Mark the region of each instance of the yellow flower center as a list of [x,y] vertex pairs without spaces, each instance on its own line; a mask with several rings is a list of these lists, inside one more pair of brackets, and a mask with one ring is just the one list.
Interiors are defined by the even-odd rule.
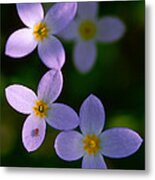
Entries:
[[36,101],[34,108],[33,106],[34,113],[35,115],[41,117],[39,118],[43,118],[47,115],[47,111],[49,110],[48,104],[41,100],[37,100],[39,101]]
[[84,145],[83,147],[86,152],[90,155],[95,154],[99,151],[100,147],[100,139],[94,134],[90,135],[86,135],[86,136],[83,141]]
[[46,23],[40,22],[39,23],[35,25],[33,31],[33,35],[34,35],[36,40],[41,41],[43,41],[48,35],[49,30],[47,28]]
[[91,40],[93,37],[94,39],[94,37],[96,33],[96,27],[95,23],[89,20],[84,20],[86,21],[81,22],[79,28],[79,33],[82,39],[87,40]]

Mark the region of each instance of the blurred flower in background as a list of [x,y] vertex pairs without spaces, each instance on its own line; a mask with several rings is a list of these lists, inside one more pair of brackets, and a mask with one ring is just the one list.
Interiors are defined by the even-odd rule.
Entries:
[[124,24],[119,18],[111,16],[106,16],[102,18],[99,19],[97,16],[98,12],[98,3],[96,2],[81,2],[83,3],[78,3],[78,8],[77,15],[76,19],[69,24],[60,34],[65,40],[73,40],[75,41],[74,54],[74,63],[76,67],[80,72],[85,73],[89,71],[90,71],[94,64],[97,57],[97,48],[95,44],[97,42],[112,42],[116,41],[122,37],[125,31],[125,26]]

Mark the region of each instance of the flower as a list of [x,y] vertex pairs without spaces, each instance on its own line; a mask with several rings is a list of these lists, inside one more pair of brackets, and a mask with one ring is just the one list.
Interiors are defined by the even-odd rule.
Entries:
[[73,109],[68,106],[64,104],[58,103],[52,103],[57,99],[61,92],[62,88],[63,81],[61,71],[50,70],[43,76],[39,83],[37,93],[37,97],[32,90],[24,86],[20,85],[11,85],[5,89],[6,97],[9,104],[17,111],[24,114],[31,114],[27,118],[24,124],[22,131],[22,141],[24,145],[28,152],[33,151],[39,148],[43,141],[45,136],[46,126],[46,122],[54,128],[61,130],[68,130],[77,127],[79,123],[79,119],[77,115]]
[[75,43],[74,52],[74,58],[73,56],[75,66],[80,72],[85,73],[89,71],[93,66],[95,62],[97,56],[95,42],[99,41],[100,42],[111,42],[115,41],[119,39],[123,36],[125,29],[125,27],[122,21],[116,17],[107,16],[100,19],[97,18],[98,6],[97,2],[82,2],[78,4],[77,18],[73,21],[61,32],[60,31],[60,36],[61,36],[66,40],[74,40],[76,44]]
[[70,21],[74,18],[77,8],[77,3],[58,3],[52,6],[49,10],[44,19],[44,12],[41,3],[18,3],[17,6],[17,11],[19,16],[22,21],[28,28],[23,28],[16,31],[8,38],[6,45],[5,54],[11,57],[16,58],[20,58],[25,56],[32,52],[38,44],[38,53],[41,59],[46,66],[50,68],[61,69],[65,61],[65,54],[64,49],[61,43],[54,35],[57,35],[61,30],[67,26]]
[[104,126],[105,120],[105,114],[103,106],[100,100],[94,95],[90,95],[83,103],[80,109],[80,127],[82,134],[74,130],[61,132],[56,138],[55,143],[55,148],[56,152],[60,158],[67,161],[71,161],[76,160],[83,157],[82,164],[82,168],[92,168],[105,169],[107,168],[106,164],[102,155],[112,158],[123,158],[128,156],[136,152],[140,147],[143,140],[136,132],[130,129],[126,128],[113,128],[106,130],[102,132]]

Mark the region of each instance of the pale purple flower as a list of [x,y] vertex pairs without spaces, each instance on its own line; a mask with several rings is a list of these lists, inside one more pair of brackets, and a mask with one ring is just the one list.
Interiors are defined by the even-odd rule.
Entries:
[[38,45],[38,53],[41,59],[46,66],[50,68],[61,69],[65,61],[65,52],[61,42],[53,35],[57,35],[61,30],[65,28],[68,24],[74,17],[76,13],[77,7],[77,3],[57,3],[50,8],[45,17],[44,16],[43,6],[39,3],[18,3],[17,6],[17,11],[19,16],[22,21],[27,27],[18,30],[13,33],[9,38],[6,44],[5,54],[11,57],[16,58],[20,58],[25,56],[32,52]]
[[80,2],[82,3],[78,3],[77,18],[70,23],[70,25],[65,28],[60,34],[64,39],[69,40],[73,40],[75,41],[74,54],[73,60],[76,67],[80,72],[85,73],[89,71],[93,66],[95,62],[97,55],[95,42],[111,42],[116,41],[122,37],[124,33],[125,29],[125,27],[123,23],[119,18],[110,16],[106,16],[100,19],[97,18],[98,7],[98,3],[96,2]]
[[69,130],[77,127],[79,123],[79,119],[75,111],[67,105],[59,103],[52,103],[57,99],[60,94],[62,89],[63,81],[61,71],[51,70],[44,75],[40,81],[38,86],[37,95],[30,89],[24,86],[20,85],[12,85],[6,88],[5,93],[6,91],[6,97],[9,104],[17,111],[24,114],[29,114],[24,124],[22,131],[22,139],[24,146],[29,152],[38,149],[42,143],[44,139],[46,130],[46,122],[52,127],[61,130]]
[[114,128],[108,129],[102,132],[105,122],[105,112],[102,104],[100,100],[94,95],[90,95],[83,103],[80,109],[80,127],[82,134],[74,130],[61,132],[57,137],[55,141],[55,148],[56,152],[60,158],[67,161],[71,161],[79,159],[83,156],[82,164],[82,168],[91,168],[106,169],[107,167],[103,157],[104,156],[112,158],[123,158],[131,155],[137,151],[141,145],[143,140],[136,132],[130,129],[126,128]]

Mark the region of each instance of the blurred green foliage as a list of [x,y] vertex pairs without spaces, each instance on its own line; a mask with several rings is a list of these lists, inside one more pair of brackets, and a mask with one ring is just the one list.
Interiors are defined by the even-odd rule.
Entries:
[[[117,126],[128,127],[136,131],[145,139],[145,71],[145,56],[144,27],[145,5],[144,1],[127,1],[123,2],[99,2],[99,17],[107,16],[117,16],[126,24],[126,33],[122,39],[113,43],[98,43],[97,45],[98,53],[95,65],[89,73],[85,74],[80,74],[76,69],[73,63],[72,57],[74,45],[73,42],[66,42],[62,40],[66,53],[66,62],[62,70],[64,78],[64,83],[63,90],[57,101],[70,105],[78,114],[82,101],[91,93],[92,93],[99,97],[104,105],[106,114],[106,123],[105,128],[109,128]],[[56,136],[59,132],[48,126],[45,140],[41,147],[36,151],[32,153],[27,153],[22,144],[21,135],[22,126],[26,116],[14,111],[7,102],[5,96],[5,89],[8,85],[15,84],[22,84],[36,91],[40,79],[44,73],[48,70],[42,63],[39,58],[36,50],[29,55],[21,59],[15,59],[5,56],[4,52],[7,39],[12,32],[24,26],[18,16],[16,9],[15,4],[3,4],[1,7],[1,47],[0,51],[1,55],[1,79],[0,83],[1,117],[0,133],[1,143],[1,166],[12,166],[47,167],[81,168],[81,160],[70,162],[66,162],[60,159],[56,154],[53,147]],[[128,158],[118,159],[114,159],[104,158],[109,168],[116,169],[145,169],[144,142],[138,152]],[[44,4],[45,9],[47,10],[51,4]]]

